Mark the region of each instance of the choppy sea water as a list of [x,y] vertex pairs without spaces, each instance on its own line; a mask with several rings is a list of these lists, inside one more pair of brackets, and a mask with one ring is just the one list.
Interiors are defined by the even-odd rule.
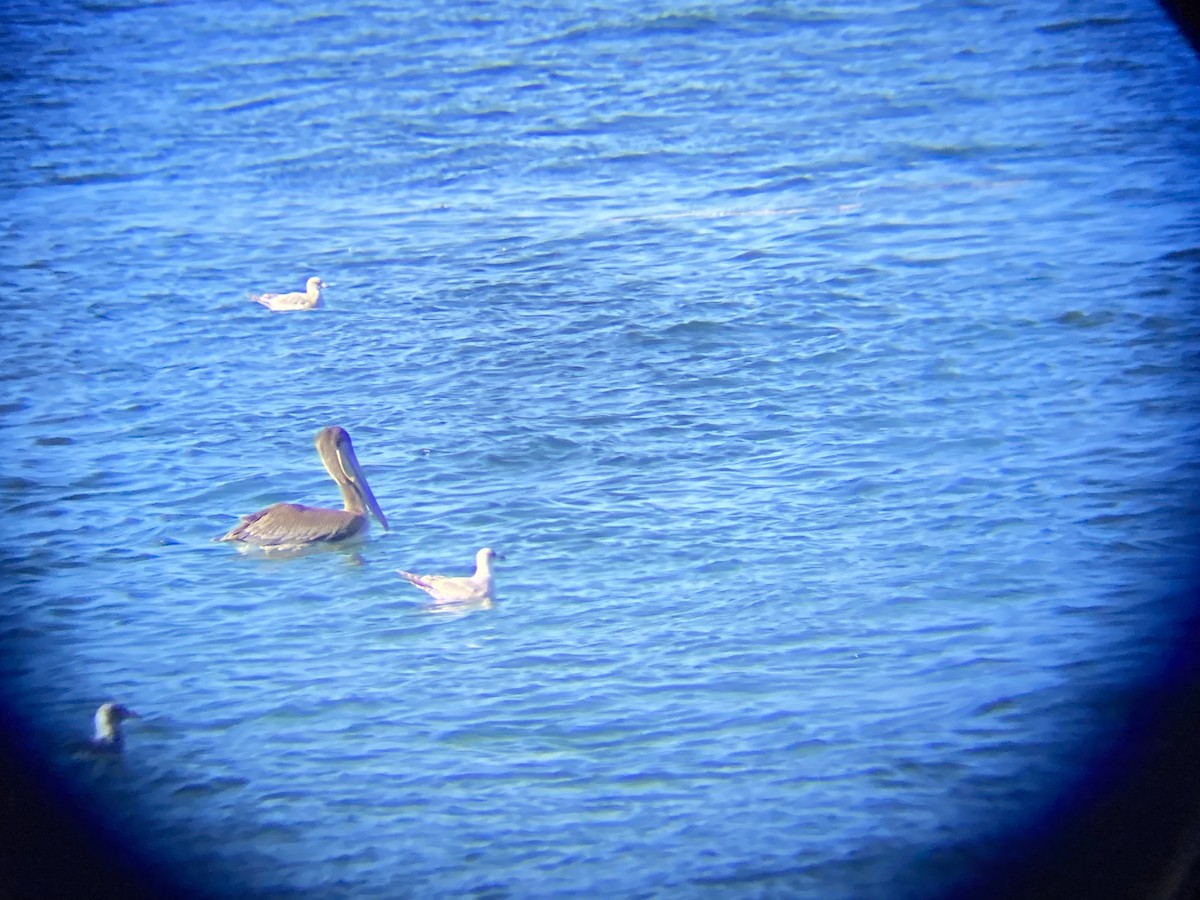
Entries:
[[[1114,1],[1081,12],[1063,4],[711,4],[425,5],[187,2],[12,5],[2,41],[11,72],[1,97],[5,296],[3,538],[9,589],[0,627],[8,699],[28,718],[32,741],[103,802],[119,826],[190,879],[226,878],[240,890],[336,896],[727,896],[890,897],[922,893],[970,869],[998,834],[1052,800],[1097,751],[1169,641],[1193,540],[1200,140],[1196,60],[1156,7]],[[392,528],[356,550],[280,560],[245,556],[212,541],[244,514],[279,500],[337,504],[311,439],[332,423],[346,427]],[[494,609],[435,615],[393,569],[463,573],[484,544],[502,551]],[[93,768],[54,750],[111,697],[141,712],[120,765]],[[249,290],[298,290],[312,273],[330,282],[325,310],[276,316],[245,300]]]

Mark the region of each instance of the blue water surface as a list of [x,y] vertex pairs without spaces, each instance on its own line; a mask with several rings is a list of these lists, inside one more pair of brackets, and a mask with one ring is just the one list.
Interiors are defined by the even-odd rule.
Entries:
[[[57,0],[9,5],[2,50],[12,71],[0,99],[5,464],[0,499],[9,590],[0,622],[6,688],[38,747],[102,802],[118,826],[190,880],[224,879],[230,890],[330,897],[772,896],[838,898],[921,896],[974,868],[996,836],[1054,800],[1103,746],[1169,644],[1192,540],[1200,241],[1200,66],[1155,4],[832,3],[442,3]],[[311,439],[329,423],[346,427],[392,528],[354,550],[270,560],[211,542],[242,515],[279,500],[336,505]],[[465,573],[483,545],[502,551],[495,608],[436,615],[393,569]],[[56,750],[109,698],[140,711],[119,766],[84,767]],[[275,315],[245,299],[248,292],[299,290],[311,274],[331,282],[324,310]]]

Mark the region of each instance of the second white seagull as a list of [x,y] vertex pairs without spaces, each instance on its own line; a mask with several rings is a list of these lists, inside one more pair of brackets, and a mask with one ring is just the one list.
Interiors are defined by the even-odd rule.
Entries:
[[415,586],[425,591],[438,603],[491,603],[494,598],[494,581],[491,564],[499,555],[491,548],[486,547],[479,550],[476,555],[476,568],[474,574],[468,577],[437,575],[419,575],[402,570],[397,570],[398,574]]

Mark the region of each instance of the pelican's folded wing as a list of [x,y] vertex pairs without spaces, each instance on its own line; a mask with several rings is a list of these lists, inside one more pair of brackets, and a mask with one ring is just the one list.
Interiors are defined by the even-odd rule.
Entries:
[[262,510],[244,517],[241,523],[218,540],[225,541],[241,541],[265,547],[276,547],[345,540],[358,534],[366,524],[365,516],[344,510],[322,508],[286,503],[277,503]]

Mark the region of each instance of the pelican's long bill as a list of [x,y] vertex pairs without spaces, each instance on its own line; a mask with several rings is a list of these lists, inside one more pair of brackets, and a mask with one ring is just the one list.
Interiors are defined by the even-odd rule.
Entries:
[[389,525],[366,480],[356,456],[348,433],[340,426],[328,426],[316,436],[316,448],[327,471],[339,486],[343,501],[342,510],[287,503],[277,503],[244,517],[239,525],[217,540],[238,542],[267,551],[293,551],[335,545],[364,537],[369,528],[368,511],[386,531]]

